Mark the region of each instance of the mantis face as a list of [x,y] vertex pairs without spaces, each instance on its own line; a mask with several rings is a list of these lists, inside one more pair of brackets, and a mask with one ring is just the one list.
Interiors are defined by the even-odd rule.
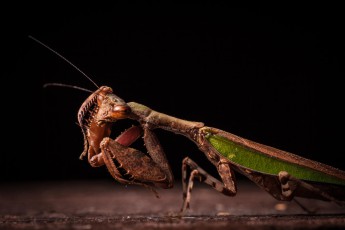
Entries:
[[102,94],[98,95],[97,102],[99,110],[98,109],[97,115],[95,118],[98,124],[100,124],[106,122],[114,122],[120,119],[126,119],[130,115],[131,111],[130,107],[120,98],[111,92],[108,93],[102,96]]
[[128,117],[131,113],[130,107],[120,98],[113,94],[112,88],[106,86],[102,86],[88,97],[84,102],[80,108],[78,114],[78,121],[83,133],[84,137],[84,150],[81,157],[85,156],[89,148],[92,147],[96,153],[99,152],[99,145],[101,141],[104,137],[109,137],[111,132],[110,128],[112,123],[120,119],[124,119]]

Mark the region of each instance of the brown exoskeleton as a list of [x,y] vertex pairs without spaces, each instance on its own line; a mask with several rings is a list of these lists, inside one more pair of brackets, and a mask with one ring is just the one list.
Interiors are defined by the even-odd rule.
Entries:
[[[184,120],[155,111],[143,105],[133,102],[125,103],[122,99],[115,95],[110,87],[102,86],[90,95],[81,106],[78,113],[78,121],[84,136],[84,149],[81,158],[87,155],[89,163],[94,167],[105,165],[114,179],[125,184],[136,184],[149,188],[155,192],[154,187],[169,188],[173,187],[173,176],[164,152],[153,130],[158,128],[182,135],[194,142],[212,164],[216,167],[219,174],[220,180],[213,177],[196,164],[193,160],[187,157],[183,160],[182,166],[183,186],[183,203],[181,211],[184,212],[189,206],[194,179],[198,179],[224,194],[228,196],[236,196],[237,188],[235,177],[235,172],[243,174],[278,200],[285,201],[295,200],[304,210],[309,211],[294,198],[301,197],[330,201],[345,207],[345,172],[330,166],[281,150],[246,139],[216,128],[204,126],[203,122],[196,122]],[[140,126],[134,126],[126,130],[114,140],[110,138],[111,126],[119,119],[131,119],[138,122]],[[148,151],[149,157],[138,150],[128,147],[143,134],[145,146]],[[187,167],[191,172],[187,180]],[[37,40],[32,38],[49,49],[51,49]],[[74,66],[59,54],[53,51],[69,63]]]
[[[130,107],[120,98],[115,95],[110,87],[102,86],[88,97],[79,109],[78,116],[78,121],[84,136],[84,150],[80,157],[81,159],[86,155],[91,166],[96,167],[106,165],[113,178],[122,183],[127,184],[136,184],[151,188],[153,191],[153,186],[164,188],[171,188],[173,185],[173,175],[164,153],[154,133],[143,124],[141,128],[137,126],[133,126],[125,131],[118,137],[114,140],[110,138],[112,124],[120,119],[131,118],[136,118],[132,112]],[[144,133],[144,142],[150,156],[150,158],[138,150],[128,147]]]
[[[93,166],[100,166],[105,164],[113,177],[121,183],[149,186],[157,186],[163,188],[171,188],[173,184],[173,176],[163,150],[153,131],[156,127],[185,136],[197,144],[200,150],[205,153],[209,161],[216,166],[222,182],[211,176],[188,157],[184,159],[182,168],[184,201],[181,211],[184,212],[189,206],[194,177],[211,186],[225,195],[234,196],[237,191],[234,171],[240,172],[263,188],[278,200],[292,200],[295,196],[312,198],[331,201],[341,206],[345,205],[344,198],[345,173],[330,166],[315,162],[287,152],[247,140],[216,128],[206,127],[203,123],[183,120],[153,110],[143,105],[133,102],[126,103],[121,99],[113,94],[111,89],[106,86],[102,86],[85,101],[79,111],[79,122],[83,128],[86,141],[84,155],[88,149],[89,162]],[[111,125],[119,119],[131,119],[139,122],[140,127],[134,126],[124,132],[114,140],[109,138]],[[150,157],[145,156],[142,152],[129,147],[141,134],[141,129],[144,134],[144,141]],[[187,181],[187,167],[191,168],[191,173]],[[301,204],[295,200],[304,210],[309,211]],[[291,175],[286,170],[293,172],[296,177]],[[270,163],[260,164],[263,160]],[[129,179],[126,174],[130,175]]]

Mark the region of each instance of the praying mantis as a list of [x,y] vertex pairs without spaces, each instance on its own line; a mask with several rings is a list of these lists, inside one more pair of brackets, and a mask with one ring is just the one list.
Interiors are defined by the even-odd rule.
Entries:
[[[30,38],[47,48],[66,61],[89,79],[97,88],[82,104],[78,112],[78,123],[81,128],[84,139],[84,150],[79,158],[87,157],[89,164],[93,167],[106,166],[111,176],[117,181],[124,184],[133,184],[143,186],[153,191],[158,197],[155,187],[168,189],[173,187],[174,177],[165,153],[154,131],[156,129],[161,129],[184,136],[196,144],[199,149],[216,168],[220,179],[213,177],[190,158],[186,157],[182,163],[182,179],[183,199],[181,213],[185,213],[190,204],[194,180],[198,180],[210,186],[219,192],[227,196],[235,196],[238,191],[234,173],[239,173],[244,175],[279,201],[294,201],[308,212],[310,211],[294,198],[299,197],[329,201],[341,206],[345,206],[345,172],[328,165],[318,162],[281,150],[246,139],[214,127],[208,127],[204,123],[180,119],[154,110],[144,105],[134,102],[126,102],[113,93],[112,87],[104,86],[99,87],[89,77],[58,53],[40,41],[30,36]],[[136,121],[138,125],[130,127],[114,139],[110,139],[111,129],[117,120],[128,119]],[[129,147],[142,135],[148,155],[136,149]],[[45,85],[54,85],[81,88],[74,86],[53,83]]]

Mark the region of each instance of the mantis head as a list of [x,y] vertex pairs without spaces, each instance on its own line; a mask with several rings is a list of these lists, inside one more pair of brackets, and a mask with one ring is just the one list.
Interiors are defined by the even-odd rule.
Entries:
[[101,86],[86,99],[81,106],[78,113],[78,123],[82,130],[84,137],[84,150],[81,156],[85,156],[90,143],[95,149],[98,149],[100,141],[105,137],[109,136],[111,131],[110,132],[111,123],[121,119],[125,119],[129,117],[131,113],[131,109],[122,99],[115,95],[110,87],[106,86]]
[[97,123],[101,124],[105,122],[114,122],[120,119],[127,119],[131,112],[131,108],[125,103],[126,102],[114,94],[111,88],[106,86],[103,86],[99,88],[99,92],[97,96],[97,101],[98,109],[97,114],[95,118]]

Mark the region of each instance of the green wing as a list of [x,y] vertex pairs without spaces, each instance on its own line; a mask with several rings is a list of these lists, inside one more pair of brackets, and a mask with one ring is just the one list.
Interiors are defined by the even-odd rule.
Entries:
[[303,166],[292,163],[279,159],[276,157],[261,153],[261,152],[232,141],[222,136],[214,134],[208,133],[205,137],[214,148],[222,155],[228,159],[233,163],[240,166],[259,172],[266,174],[278,175],[279,171],[285,171],[296,178],[304,180],[318,182],[345,185],[345,181],[341,179],[331,175]]

